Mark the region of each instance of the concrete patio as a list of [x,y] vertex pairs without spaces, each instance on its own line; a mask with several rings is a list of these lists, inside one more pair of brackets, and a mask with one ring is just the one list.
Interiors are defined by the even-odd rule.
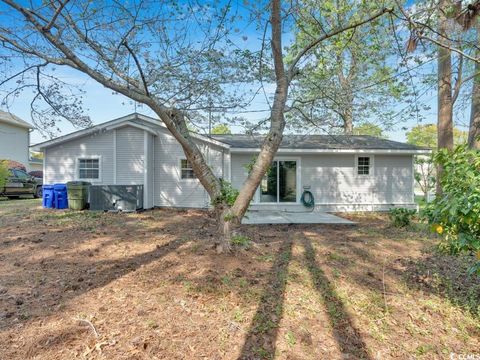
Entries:
[[354,225],[355,222],[324,212],[293,212],[265,210],[266,211],[257,210],[253,211],[248,211],[246,215],[242,220],[242,224],[337,224]]

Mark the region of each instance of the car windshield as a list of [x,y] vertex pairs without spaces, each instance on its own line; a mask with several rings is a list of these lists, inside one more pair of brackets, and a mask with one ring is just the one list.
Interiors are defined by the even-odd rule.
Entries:
[[24,172],[20,170],[16,170],[18,169],[14,170],[15,175],[17,178],[24,179],[28,179],[30,176]]

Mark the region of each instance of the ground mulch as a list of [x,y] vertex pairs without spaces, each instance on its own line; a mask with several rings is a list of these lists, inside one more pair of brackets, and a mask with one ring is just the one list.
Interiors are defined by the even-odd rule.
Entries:
[[466,276],[470,257],[449,257],[434,250],[438,239],[417,225],[403,230],[391,227],[386,216],[379,214],[349,214],[344,216],[357,222],[356,226],[334,225],[273,225],[243,226],[240,232],[251,240],[246,246],[236,247],[232,254],[216,254],[216,221],[207,212],[196,210],[185,211],[160,209],[138,213],[104,213],[43,210],[37,200],[0,201],[0,359],[347,359],[448,359],[451,354],[480,354],[480,320],[478,313],[480,279]]

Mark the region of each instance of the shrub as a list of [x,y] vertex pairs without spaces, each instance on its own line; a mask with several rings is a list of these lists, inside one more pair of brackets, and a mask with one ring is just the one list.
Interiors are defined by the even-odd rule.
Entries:
[[393,225],[393,226],[401,228],[409,226],[412,220],[416,213],[416,210],[412,209],[400,208],[394,208],[389,211],[389,217]]
[[249,238],[245,236],[241,235],[233,235],[231,239],[231,243],[232,245],[242,247],[247,248],[250,246],[250,242],[251,242]]
[[[439,181],[443,192],[442,196],[438,196],[432,203],[428,204],[423,213],[424,216],[432,226],[432,230],[443,237],[442,248],[456,255],[461,252],[474,253],[480,259],[480,152],[468,149],[465,145],[461,145],[452,150],[443,149],[436,153],[434,157],[435,163],[443,168]],[[480,260],[471,270],[471,272],[476,271],[480,273]]]
[[7,163],[7,162],[3,160],[1,161],[0,162],[0,189],[3,189],[7,181],[9,174]]
[[216,199],[212,203],[212,205],[220,204],[224,202],[225,203],[229,206],[233,205],[237,197],[238,197],[239,191],[232,186],[229,182],[222,179],[221,182],[222,189],[221,190],[221,196]]

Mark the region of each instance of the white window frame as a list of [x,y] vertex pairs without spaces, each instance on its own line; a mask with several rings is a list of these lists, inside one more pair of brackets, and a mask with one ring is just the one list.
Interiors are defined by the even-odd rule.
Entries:
[[[286,206],[293,205],[297,205],[301,204],[300,200],[303,188],[301,182],[301,157],[297,157],[279,156],[281,157],[275,157],[272,161],[296,161],[296,181],[297,185],[296,194],[296,202],[282,202],[278,201],[274,202],[260,202],[260,189],[261,183],[258,187],[252,200],[252,204],[263,206],[264,205],[270,206],[273,205]],[[279,175],[277,171],[277,196],[278,192],[279,183],[278,178]]]
[[[374,176],[374,155],[372,154],[359,154],[355,155],[355,164],[354,173],[356,177],[363,178],[368,178]],[[359,174],[358,172],[359,162],[358,164],[359,158],[363,158],[367,156],[370,160],[369,161],[369,174]]]
[[[184,156],[185,157],[179,157],[178,160],[178,176],[180,181],[185,182],[198,182],[198,179],[194,173],[195,178],[183,178],[182,175],[182,166],[182,160],[187,160],[188,163],[188,159]],[[191,168],[192,170],[193,172],[193,168]],[[188,168],[184,168],[186,169]]]
[[[102,157],[98,155],[95,155],[91,156],[80,156],[76,158],[76,168],[75,170],[77,179],[83,181],[87,181],[95,183],[96,182],[101,182],[102,180]],[[80,160],[96,160],[94,159],[98,160],[99,168],[98,167],[99,172],[99,176],[98,179],[94,178],[81,178],[80,175]]]

